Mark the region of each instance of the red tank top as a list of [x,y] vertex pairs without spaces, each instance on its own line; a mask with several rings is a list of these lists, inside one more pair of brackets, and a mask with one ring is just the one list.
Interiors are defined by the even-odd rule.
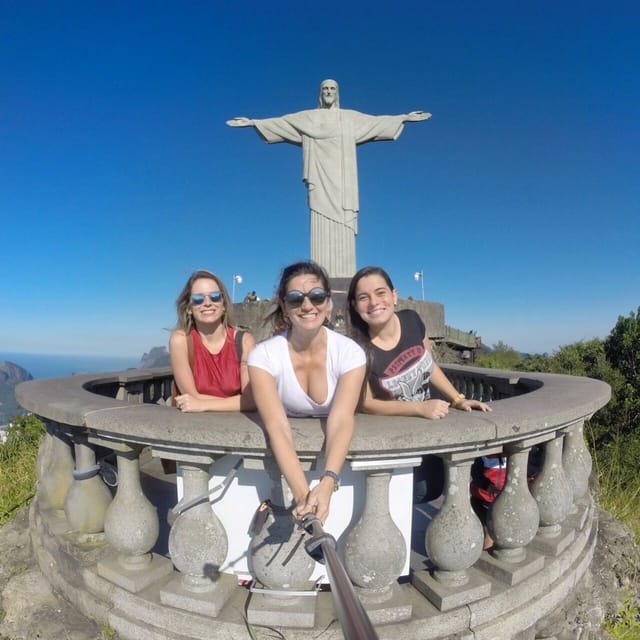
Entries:
[[199,393],[220,397],[228,397],[239,394],[241,389],[240,376],[240,366],[234,341],[235,330],[228,326],[225,343],[219,353],[215,354],[210,353],[203,343],[198,331],[194,328],[191,332],[193,344],[193,375],[196,388]]

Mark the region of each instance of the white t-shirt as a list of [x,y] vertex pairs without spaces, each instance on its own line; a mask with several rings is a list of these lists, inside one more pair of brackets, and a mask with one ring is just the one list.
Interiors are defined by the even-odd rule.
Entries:
[[324,403],[317,403],[305,393],[297,379],[290,358],[286,334],[275,336],[258,344],[248,357],[248,365],[257,367],[266,371],[275,378],[277,389],[287,415],[295,417],[324,417],[328,415],[339,379],[343,374],[365,364],[367,359],[362,348],[352,340],[329,329],[323,328],[327,335],[327,358],[326,367],[328,394]]

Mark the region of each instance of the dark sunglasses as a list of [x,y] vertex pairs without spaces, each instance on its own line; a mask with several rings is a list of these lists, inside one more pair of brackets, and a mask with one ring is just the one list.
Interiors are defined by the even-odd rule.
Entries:
[[213,291],[207,294],[198,293],[191,296],[191,304],[194,306],[198,306],[204,303],[207,296],[212,303],[218,303],[222,301],[223,297],[221,291]]
[[308,298],[311,303],[315,305],[319,305],[325,302],[325,300],[329,297],[329,293],[324,289],[320,287],[313,288],[306,294],[298,290],[291,290],[284,296],[284,300],[290,307],[295,308],[300,307],[303,303],[305,297]]

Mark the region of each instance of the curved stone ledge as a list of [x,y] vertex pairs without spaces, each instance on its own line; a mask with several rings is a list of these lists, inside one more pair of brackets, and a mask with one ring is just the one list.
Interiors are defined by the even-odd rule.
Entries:
[[[512,395],[507,397],[502,390],[498,398],[482,397],[494,402],[491,413],[453,411],[443,420],[429,422],[426,429],[424,420],[410,417],[387,417],[358,414],[349,458],[386,456],[405,457],[409,454],[449,451],[479,451],[484,447],[549,433],[589,417],[610,400],[610,389],[606,383],[588,378],[550,374],[521,375],[514,372],[487,371],[479,368],[447,366],[445,370],[455,382],[460,375],[503,382]],[[151,403],[137,404],[98,394],[105,391],[162,380],[167,390],[172,377],[169,368],[98,375],[87,374],[64,378],[34,380],[16,386],[16,399],[26,409],[49,420],[72,426],[85,427],[105,437],[165,448],[182,448],[216,454],[233,453],[261,457],[269,450],[258,414],[184,413]],[[319,419],[295,418],[291,420],[297,452],[302,457],[315,458],[324,443]]]
[[[252,624],[279,627],[290,638],[341,638],[330,593],[323,591],[312,597],[274,595],[291,579],[271,561],[285,548],[283,565],[302,551],[286,513],[269,521],[268,538],[248,537],[248,509],[255,509],[257,496],[249,507],[236,502],[253,478],[278,504],[287,504],[286,493],[257,414],[185,414],[166,406],[172,380],[169,368],[87,375],[26,382],[16,388],[17,401],[47,422],[48,432],[38,459],[38,494],[31,510],[31,534],[39,565],[55,589],[97,622],[107,621],[123,639],[177,640],[248,637],[245,618]],[[451,411],[444,420],[359,415],[335,509],[347,509],[332,525],[350,577],[381,638],[534,638],[537,622],[561,605],[589,567],[596,538],[592,501],[586,490],[592,462],[583,440],[582,423],[609,400],[610,388],[599,380],[550,374],[528,374],[453,366],[445,368],[454,385],[468,396],[492,402],[493,413]],[[468,487],[470,468],[475,457],[502,453],[507,461],[505,489],[487,511],[487,527],[495,542],[492,552],[482,551],[482,527],[470,504]],[[426,534],[411,516],[411,471],[425,453],[441,457],[446,473],[444,500],[431,508]],[[292,419],[295,446],[313,478],[323,444],[322,420]],[[183,472],[178,486],[181,511],[167,538],[163,498],[176,487],[162,476],[162,492],[150,480],[160,464],[150,456],[177,460]],[[272,585],[252,594],[221,569],[229,555],[247,554],[247,567],[266,561]],[[118,485],[113,498],[96,474],[106,449],[117,462]],[[228,486],[208,505],[202,498],[232,467],[248,474]],[[528,480],[527,461],[533,447],[543,452],[544,464]],[[411,561],[401,568],[400,560],[411,551]]]

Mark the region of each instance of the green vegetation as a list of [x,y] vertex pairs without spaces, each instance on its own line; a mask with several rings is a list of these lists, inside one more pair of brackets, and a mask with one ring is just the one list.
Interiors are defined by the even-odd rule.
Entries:
[[10,519],[19,508],[30,500],[35,495],[36,473],[36,462],[39,446],[45,431],[45,425],[34,415],[18,416],[12,420],[8,429],[6,442],[0,445],[0,526]]
[[626,598],[613,619],[605,621],[604,628],[611,636],[615,640],[637,640],[640,636],[640,611],[637,604],[633,598]]
[[[496,344],[493,351],[480,355],[477,360],[478,366],[525,371],[535,371],[585,376],[602,380],[608,383],[613,391],[611,401],[585,424],[585,433],[592,456],[599,486],[597,500],[601,507],[629,526],[635,535],[636,543],[640,545],[640,477],[637,471],[640,467],[640,309],[626,317],[620,316],[614,328],[605,340],[583,341],[561,347],[554,355],[542,354],[521,356],[511,347],[502,343]],[[623,604],[614,617],[606,621],[605,628],[614,640],[637,640],[640,636],[640,614],[637,594],[632,594]]]
[[475,365],[488,368],[512,370],[516,369],[521,363],[521,356],[514,348],[500,341],[494,345],[491,351],[481,353],[476,357]]
[[540,354],[522,356],[511,347],[502,343],[496,344],[493,351],[481,354],[476,361],[479,366],[525,371],[549,372],[592,377],[607,382],[612,388],[612,400],[586,424],[585,431],[600,486],[598,500],[602,507],[631,527],[640,545],[640,477],[636,471],[640,466],[640,309],[626,317],[620,316],[606,340],[594,339],[564,346],[552,355]]
[[107,621],[104,621],[101,625],[100,629],[101,635],[101,640],[119,640],[116,631],[111,627]]

